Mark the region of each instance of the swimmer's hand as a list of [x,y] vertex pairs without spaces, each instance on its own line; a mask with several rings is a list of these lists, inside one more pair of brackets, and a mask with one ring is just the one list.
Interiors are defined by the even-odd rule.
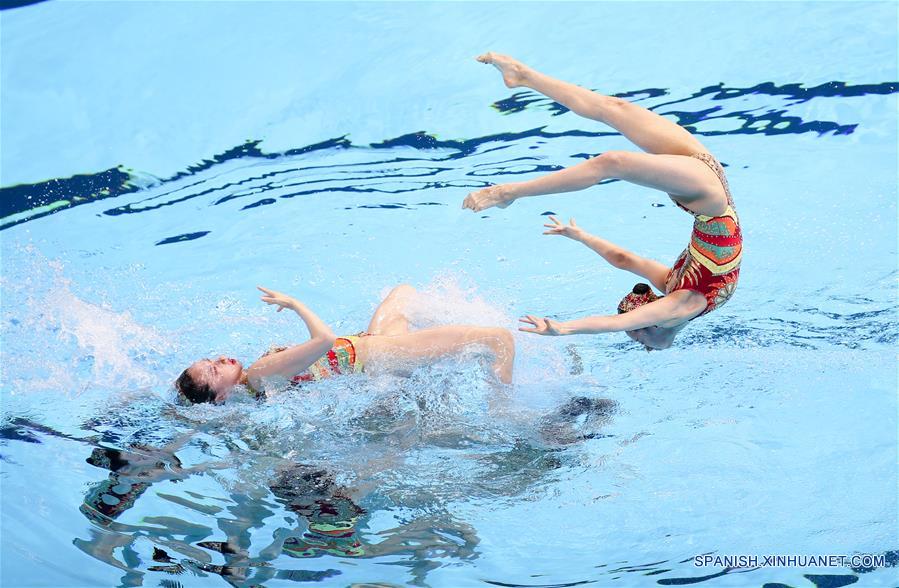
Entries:
[[574,218],[570,218],[569,223],[567,225],[561,222],[554,216],[548,216],[552,224],[544,224],[544,227],[549,229],[542,234],[547,235],[561,235],[576,240],[580,240],[584,233],[582,229],[577,226]]
[[519,327],[520,331],[533,333],[541,335],[556,336],[565,335],[564,329],[561,322],[545,318],[541,318],[530,315],[527,315],[519,319],[519,322],[531,325],[531,327]]
[[475,212],[479,212],[488,208],[494,207],[505,208],[509,206],[515,199],[508,186],[501,184],[487,187],[468,194],[468,196],[464,199],[462,207],[470,209]]
[[288,295],[259,286],[256,287],[264,294],[260,299],[267,304],[278,306],[277,312],[281,312],[285,308],[296,310],[297,300]]

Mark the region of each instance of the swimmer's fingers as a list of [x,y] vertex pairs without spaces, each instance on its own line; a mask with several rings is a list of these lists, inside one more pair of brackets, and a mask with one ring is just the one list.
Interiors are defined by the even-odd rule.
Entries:
[[524,327],[520,327],[519,330],[525,332],[529,332],[542,335],[553,335],[553,336],[562,334],[558,324],[545,317],[539,318],[532,315],[527,315],[519,319],[521,322],[533,325],[534,328]]
[[267,289],[260,286],[256,287],[265,294],[261,299],[264,303],[271,305],[278,305],[277,312],[281,312],[284,308],[289,306],[292,299],[288,296],[282,293]]
[[267,304],[272,305],[278,305],[277,312],[279,312],[283,310],[285,306],[285,302],[276,299],[271,297],[262,296],[261,300]]
[[560,235],[576,239],[577,237],[582,231],[573,217],[569,219],[569,223],[565,224],[561,222],[555,217],[551,216],[550,218],[555,224],[551,225],[547,224],[543,224],[548,230],[543,234]]
[[548,235],[560,235],[567,236],[570,227],[567,226],[560,221],[554,215],[549,217],[553,224],[544,224],[544,228],[545,227],[550,230],[544,232],[543,234]]
[[468,209],[474,210],[473,205],[474,205],[473,192],[467,195],[462,204],[463,209],[469,208]]
[[515,200],[506,194],[505,189],[500,185],[494,185],[469,193],[464,200],[462,207],[470,209],[475,212],[479,212],[492,207],[506,208]]
[[519,322],[531,325],[533,327],[528,327],[520,326],[518,331],[536,333],[540,334],[538,319],[531,315],[527,315],[520,318]]
[[481,190],[477,192],[473,192],[468,195],[463,202],[463,208],[467,208],[475,212],[479,212],[490,206],[484,200],[483,195],[480,194]]
[[269,296],[275,297],[280,296],[285,296],[285,295],[279,292],[262,287],[257,285],[257,289]]
[[288,300],[292,298],[289,295],[276,291],[265,288],[261,286],[257,286],[257,289],[263,292],[267,296],[272,298]]

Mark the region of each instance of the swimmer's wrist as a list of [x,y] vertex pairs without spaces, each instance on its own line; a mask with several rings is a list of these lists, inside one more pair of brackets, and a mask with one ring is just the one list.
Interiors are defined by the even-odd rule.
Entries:
[[576,331],[566,322],[555,322],[555,326],[558,334],[558,336],[562,336],[576,334]]
[[527,194],[522,194],[520,188],[519,189],[520,183],[509,183],[504,186],[503,195],[505,199],[505,202],[510,203]]
[[601,317],[584,317],[586,318],[576,319],[572,321],[561,323],[560,328],[561,334],[568,335],[597,334],[608,331],[595,321]]

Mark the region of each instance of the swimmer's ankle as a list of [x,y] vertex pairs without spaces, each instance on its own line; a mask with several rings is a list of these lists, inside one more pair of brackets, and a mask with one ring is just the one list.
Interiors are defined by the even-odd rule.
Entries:
[[510,203],[523,195],[520,187],[522,183],[518,182],[502,184],[502,194],[506,201]]
[[488,63],[500,70],[503,76],[504,82],[508,88],[524,87],[530,87],[529,83],[534,72],[531,68],[518,60],[507,55],[490,52],[476,58],[483,63]]
[[515,87],[521,87],[530,89],[534,89],[533,85],[537,72],[525,64],[515,61],[517,62],[513,65],[516,84]]

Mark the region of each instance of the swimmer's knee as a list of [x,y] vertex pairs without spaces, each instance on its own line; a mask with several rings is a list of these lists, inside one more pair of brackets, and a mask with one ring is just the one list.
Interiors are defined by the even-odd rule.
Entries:
[[513,353],[515,349],[515,340],[514,336],[510,330],[506,329],[500,329],[502,341]]
[[505,355],[514,356],[515,350],[515,340],[513,335],[508,329],[502,328],[491,328],[491,335],[495,338],[496,342],[497,352]]
[[512,383],[515,354],[515,342],[514,337],[508,329],[498,329],[497,337],[499,338],[498,350],[496,350],[495,371],[497,376],[502,383],[507,385]]
[[410,295],[416,293],[416,289],[410,284],[405,283],[397,285],[393,288],[388,296],[401,296]]
[[626,165],[629,154],[625,151],[608,151],[588,160],[591,163],[601,171],[600,173],[605,177],[617,175]]

